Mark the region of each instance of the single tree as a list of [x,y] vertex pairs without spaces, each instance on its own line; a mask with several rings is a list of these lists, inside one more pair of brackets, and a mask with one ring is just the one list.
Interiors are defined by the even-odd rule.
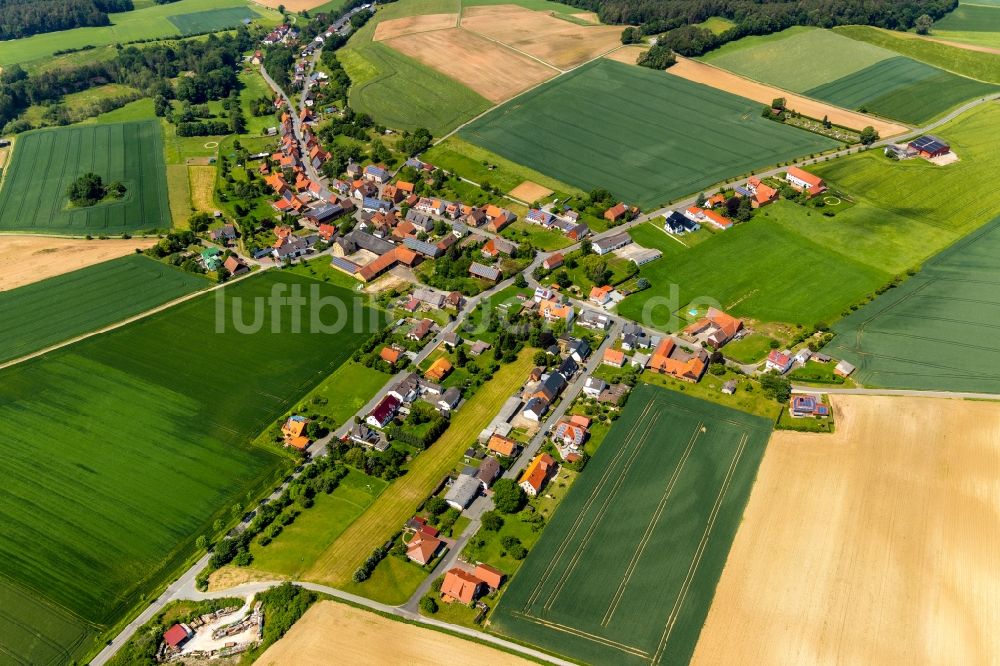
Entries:
[[432,596],[426,596],[421,599],[420,606],[425,612],[429,614],[435,614],[438,610],[438,605],[436,601]]
[[934,21],[928,14],[924,14],[917,18],[914,24],[917,34],[924,35],[929,34]]
[[863,145],[869,146],[878,141],[880,137],[878,131],[872,126],[867,126],[860,132],[860,140]]
[[493,532],[497,532],[504,526],[504,519],[495,511],[487,511],[481,515],[481,524],[484,530]]
[[518,484],[512,479],[500,479],[494,485],[494,504],[498,512],[506,514],[512,514],[518,512],[524,505],[526,501],[526,497],[524,492]]

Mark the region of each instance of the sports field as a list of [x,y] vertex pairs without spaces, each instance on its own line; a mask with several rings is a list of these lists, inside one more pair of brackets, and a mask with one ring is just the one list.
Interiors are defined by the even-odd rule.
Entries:
[[1000,660],[1000,585],[993,573],[1000,537],[995,481],[1000,471],[1000,403],[994,402],[865,396],[831,396],[838,427],[834,434],[776,433],[772,437],[693,658],[695,666],[799,664],[988,664]]
[[643,68],[600,59],[533,90],[483,116],[461,130],[458,136],[507,158],[586,190],[604,186],[626,201],[648,208],[694,192],[734,175],[837,146],[834,141],[760,118],[760,104],[719,90]]
[[[127,12],[110,14],[111,26],[85,27],[36,35],[21,39],[0,42],[0,63],[7,65],[37,60],[51,56],[55,51],[92,45],[97,47],[127,41],[174,37],[197,32],[233,27],[244,18],[252,18],[270,25],[280,22],[280,14],[257,5],[252,10],[247,0],[180,0],[170,3],[140,8]],[[73,59],[87,56],[87,52],[68,56]]]
[[[305,579],[336,586],[349,585],[354,572],[374,548],[389,539],[414,512],[427,495],[460,458],[461,454],[495,415],[499,405],[517,390],[532,367],[531,353],[525,350],[514,363],[505,365],[465,403],[452,419],[451,425],[434,445],[416,457],[406,474],[393,482],[358,519],[351,524],[336,541],[317,558],[314,565],[306,570]],[[356,586],[355,592],[365,594],[365,589],[364,584]]]
[[51,345],[117,322],[209,285],[206,279],[142,256],[134,254],[0,293],[0,362],[20,357]]
[[994,92],[997,88],[903,56],[892,50],[826,30],[795,28],[761,38],[745,38],[707,54],[703,60],[746,77],[847,108],[861,110],[913,124],[923,123],[968,100]]
[[[267,323],[260,332],[243,334],[230,321],[220,333],[216,296],[207,294],[135,323],[0,372],[0,423],[6,424],[0,444],[0,472],[4,479],[0,518],[5,530],[0,546],[0,579],[8,579],[21,589],[0,614],[0,641],[16,661],[45,646],[44,663],[82,662],[92,645],[74,646],[61,618],[74,616],[79,627],[92,626],[103,632],[141,604],[143,598],[190,560],[196,536],[208,532],[215,518],[229,519],[231,506],[268,488],[286,469],[275,449],[250,446],[248,442],[350,355],[366,334],[346,330],[334,335],[312,333],[311,317],[302,317],[302,332],[294,333],[291,313],[283,307],[276,330],[272,328],[271,288],[284,284],[286,297],[297,286],[307,298],[313,284],[321,296],[352,297],[346,290],[300,276],[270,271],[225,288],[225,305],[237,308],[246,326],[259,314]],[[40,603],[57,606],[52,633],[34,641],[11,640],[24,608],[34,608]],[[324,323],[332,324],[332,307],[323,312]]]
[[[12,230],[79,235],[118,234],[135,230],[169,229],[171,225],[160,124],[156,121],[133,122],[44,129],[20,135],[0,193],[0,230]],[[119,180],[128,188],[124,198],[83,208],[71,207],[66,192],[69,185],[80,176],[91,171],[101,176],[106,184]]]
[[827,348],[832,355],[849,360],[859,368],[856,377],[861,383],[884,387],[1000,393],[1000,343],[996,334],[1000,320],[1000,268],[995,260],[1000,252],[1000,222],[999,218],[927,262],[922,271],[899,288],[888,292],[834,325],[835,339]]
[[768,420],[649,385],[640,383],[584,474],[576,482],[508,588],[491,620],[493,630],[587,663],[641,664],[684,663],[690,658],[750,492],[771,429]]

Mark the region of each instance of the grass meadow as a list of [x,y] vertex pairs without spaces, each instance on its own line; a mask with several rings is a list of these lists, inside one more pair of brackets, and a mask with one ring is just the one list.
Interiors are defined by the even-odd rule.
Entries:
[[996,91],[996,87],[952,73],[971,74],[977,70],[949,67],[949,72],[934,66],[945,62],[927,63],[905,57],[881,44],[855,38],[854,28],[835,32],[826,30],[795,28],[764,38],[745,38],[707,54],[703,60],[741,75],[851,109],[862,109],[874,114],[914,124],[926,122],[965,101]]
[[508,102],[460,130],[459,137],[584,190],[605,187],[627,202],[648,208],[697,191],[737,174],[836,147],[832,140],[760,118],[759,103],[657,71],[601,59],[581,67]]
[[[44,602],[96,629],[99,641],[109,637],[115,626],[194,556],[194,541],[218,519],[229,522],[234,502],[247,504],[278,480],[293,463],[276,449],[252,446],[250,441],[346,359],[366,335],[347,330],[333,336],[310,333],[310,319],[295,333],[286,308],[281,327],[243,335],[231,324],[217,333],[217,297],[208,294],[129,325],[0,372],[0,418],[6,433],[0,443],[0,470],[5,478],[0,520],[6,531],[0,545],[0,579],[12,581],[22,591],[9,607],[16,612],[0,614],[0,636],[9,636],[19,621],[17,610]],[[317,284],[322,296],[351,297],[345,290],[292,274],[269,271],[227,287],[223,294],[249,324],[258,312],[269,323],[277,311],[266,304],[275,284],[306,289]],[[97,640],[80,648],[53,638],[46,643],[64,664],[96,647]],[[32,642],[5,646],[18,660],[33,649]]]
[[[835,28],[834,33],[872,44],[949,71],[986,82],[1000,84],[1000,54],[964,49],[933,41],[918,38],[868,26],[844,26]],[[1000,20],[1000,5],[994,10]],[[1000,48],[1000,27],[997,27],[998,43]],[[935,31],[934,36],[941,36]]]
[[[84,125],[38,130],[20,135],[0,193],[0,230],[11,230],[78,235],[119,234],[135,230],[170,229],[171,222],[164,165],[163,146],[159,122],[142,121],[99,125]],[[65,191],[76,178],[92,170],[107,182],[122,181],[128,189],[124,198],[83,208],[72,208]]]
[[0,293],[0,363],[20,357],[46,347],[117,322],[209,285],[206,279],[140,255],[129,255]]
[[[35,35],[25,38],[0,42],[0,61],[6,65],[38,60],[51,56],[55,51],[88,46],[98,47],[136,40],[177,37],[194,32],[234,27],[244,18],[253,18],[269,24],[278,24],[281,15],[258,4],[251,7],[246,0],[179,0],[171,3],[146,7],[127,12],[110,14],[111,26],[85,27]],[[238,9],[242,12],[238,19],[233,11]],[[77,59],[81,54],[71,54],[70,58]]]
[[640,383],[633,391],[623,413],[565,499],[507,589],[490,623],[493,630],[585,663],[643,664],[686,663],[692,654],[739,523],[771,430],[770,421],[677,393]]
[[995,334],[1000,315],[1000,272],[995,261],[1000,249],[1000,217],[929,261],[922,271],[899,287],[889,291],[836,324],[833,329],[837,336],[827,348],[829,353],[849,361],[857,367],[856,380],[868,385],[907,389],[1000,393],[1000,345]]
[[350,580],[354,572],[374,548],[389,539],[413,513],[433,488],[455,464],[463,452],[495,414],[498,406],[519,387],[532,367],[531,351],[524,351],[515,362],[504,366],[464,404],[452,418],[451,425],[434,445],[416,457],[405,476],[398,479],[325,551],[305,573],[306,579],[336,586],[361,595],[369,594],[366,587],[374,587],[372,580],[358,585]]
[[421,127],[427,128],[435,135],[441,135],[489,108],[491,102],[454,80],[396,51],[383,43],[371,41],[376,27],[380,21],[421,14],[453,13],[459,10],[458,0],[406,0],[379,7],[374,17],[351,37],[347,45],[338,52],[338,58],[352,79],[349,101],[353,109],[371,115],[376,121],[395,128],[411,130]]
[[931,32],[934,37],[987,47],[1000,48],[1000,3],[988,0],[976,0],[967,4],[963,2],[957,8],[935,23]]

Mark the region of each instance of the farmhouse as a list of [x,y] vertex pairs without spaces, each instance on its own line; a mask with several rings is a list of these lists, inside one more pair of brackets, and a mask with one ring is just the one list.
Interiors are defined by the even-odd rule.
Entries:
[[631,236],[626,232],[622,232],[608,237],[595,240],[592,244],[592,248],[595,254],[599,255],[603,255],[625,246],[632,242]]
[[794,189],[805,192],[811,197],[818,195],[826,190],[825,182],[821,178],[794,166],[790,166],[786,173],[785,179]]
[[793,417],[800,418],[808,417],[821,418],[827,418],[829,415],[829,407],[818,400],[815,396],[809,395],[796,395],[792,397],[790,404],[790,412]]
[[519,480],[519,484],[527,495],[533,497],[538,494],[557,469],[555,460],[548,453],[542,453],[535,458],[529,465]]
[[764,183],[755,176],[748,179],[746,185],[746,189],[752,197],[751,204],[753,208],[759,208],[775,201],[779,198],[779,192],[772,187]]
[[441,592],[444,602],[459,602],[463,604],[470,604],[482,593],[483,581],[472,574],[456,567],[447,572],[441,586]]
[[622,351],[609,348],[603,353],[602,364],[608,365],[614,367],[621,368],[625,363],[626,356]]
[[765,366],[767,370],[773,370],[783,374],[789,370],[793,363],[793,358],[789,354],[776,350],[772,350],[768,355]]
[[306,428],[309,422],[306,417],[299,415],[291,415],[280,428],[286,445],[291,446],[296,449],[303,450],[309,445],[310,441],[306,433]]
[[735,337],[743,327],[743,321],[711,306],[707,312],[705,317],[683,329],[685,334],[695,336],[716,348],[720,348]]
[[672,376],[683,381],[692,382],[699,382],[707,367],[707,355],[703,352],[688,353],[681,350],[671,338],[666,337],[659,343],[646,366],[652,371]]
[[518,442],[508,437],[495,433],[491,435],[487,444],[487,449],[493,453],[507,457],[513,456],[519,448]]
[[487,280],[492,282],[496,282],[501,278],[501,273],[499,269],[476,262],[472,262],[469,268],[469,274],[473,277]]
[[603,215],[604,219],[612,223],[629,220],[635,214],[635,209],[630,208],[623,202],[619,202],[619,203],[605,211]]
[[542,265],[545,270],[552,270],[563,265],[564,259],[563,255],[559,252],[555,252],[543,261]]
[[938,137],[931,135],[924,135],[910,142],[907,147],[918,153],[920,157],[927,159],[938,157],[948,154],[951,150],[950,145]]

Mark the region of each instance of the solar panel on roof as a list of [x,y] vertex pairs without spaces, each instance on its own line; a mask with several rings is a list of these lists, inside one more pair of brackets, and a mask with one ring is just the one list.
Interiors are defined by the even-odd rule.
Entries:
[[939,152],[948,148],[947,144],[936,137],[927,135],[912,141],[910,145],[918,151],[925,151],[931,153]]

